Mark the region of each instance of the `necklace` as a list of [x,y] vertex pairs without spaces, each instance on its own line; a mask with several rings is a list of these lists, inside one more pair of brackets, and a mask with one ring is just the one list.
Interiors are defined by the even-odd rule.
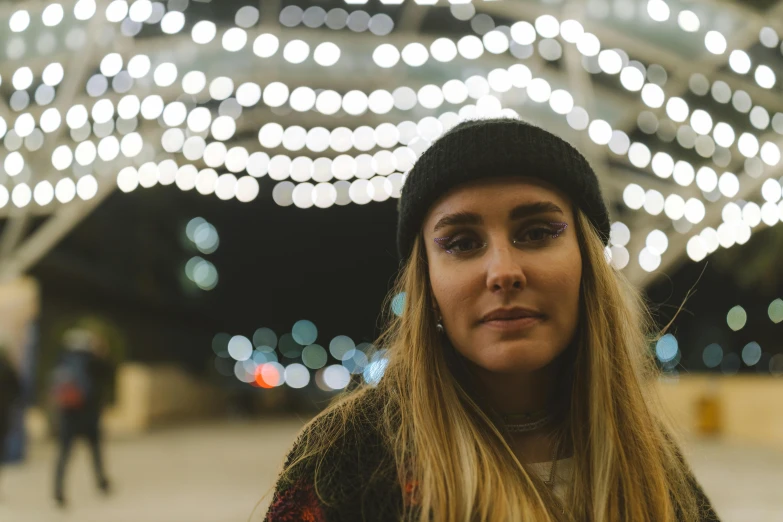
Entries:
[[502,420],[507,430],[511,433],[524,433],[537,430],[551,423],[554,418],[553,414],[547,414],[543,411],[527,413],[503,415]]
[[[525,433],[535,431],[547,425],[553,421],[555,415],[547,414],[545,410],[519,414],[510,414],[501,416],[503,422],[506,428],[509,433]],[[553,444],[553,448],[549,478],[543,481],[550,486],[554,485],[555,472],[558,450],[557,444]]]

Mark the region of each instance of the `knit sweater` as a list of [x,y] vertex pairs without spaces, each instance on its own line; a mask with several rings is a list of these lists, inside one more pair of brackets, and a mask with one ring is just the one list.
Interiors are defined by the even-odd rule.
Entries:
[[[415,505],[415,482],[408,482],[401,488],[392,456],[379,431],[381,419],[372,410],[354,419],[342,432],[338,442],[318,457],[306,458],[279,479],[265,522],[397,522],[401,520],[405,506]],[[694,478],[692,485],[701,509],[700,522],[720,522],[709,501]],[[285,471],[302,453],[307,431],[299,437],[286,460]],[[309,430],[329,429],[334,426],[335,419],[326,415],[310,426]]]

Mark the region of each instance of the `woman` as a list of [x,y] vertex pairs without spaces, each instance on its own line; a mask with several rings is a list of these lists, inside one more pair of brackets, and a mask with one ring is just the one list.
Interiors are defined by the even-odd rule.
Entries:
[[485,521],[585,521],[684,522],[718,520],[669,434],[654,398],[655,365],[649,351],[651,320],[637,291],[605,261],[604,250],[610,233],[609,219],[594,172],[582,155],[562,139],[517,119],[462,122],[437,140],[420,158],[408,177],[399,202],[398,248],[403,261],[395,293],[406,292],[406,305],[400,318],[393,317],[378,344],[388,350],[389,364],[378,386],[353,389],[305,427],[288,458],[267,516],[267,521]]

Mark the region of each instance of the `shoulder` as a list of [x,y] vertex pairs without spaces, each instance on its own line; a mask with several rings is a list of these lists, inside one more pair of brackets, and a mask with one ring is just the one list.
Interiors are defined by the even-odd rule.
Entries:
[[372,391],[332,407],[312,421],[303,429],[288,456],[276,488],[275,499],[304,495],[308,501],[301,504],[309,505],[316,500],[326,513],[334,513],[337,518],[342,519],[349,515],[369,520],[384,520],[380,513],[393,513],[401,503],[394,459],[383,432],[384,413],[376,395]]
[[310,468],[334,468],[345,473],[360,472],[362,461],[367,459],[379,461],[389,456],[389,449],[384,432],[385,417],[383,400],[375,390],[367,390],[358,395],[331,407],[308,424],[300,433],[287,459],[286,468],[299,462]]

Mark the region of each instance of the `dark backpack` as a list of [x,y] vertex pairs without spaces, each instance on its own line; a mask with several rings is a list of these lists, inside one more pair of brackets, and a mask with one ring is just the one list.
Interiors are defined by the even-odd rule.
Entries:
[[51,394],[54,402],[60,409],[81,409],[86,403],[89,391],[88,379],[83,365],[71,362],[62,364],[55,369]]

